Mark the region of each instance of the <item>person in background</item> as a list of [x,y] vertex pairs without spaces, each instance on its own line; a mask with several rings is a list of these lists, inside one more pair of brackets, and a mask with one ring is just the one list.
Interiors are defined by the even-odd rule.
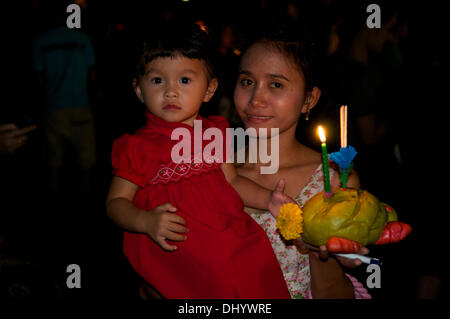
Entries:
[[49,9],[51,25],[49,29],[36,37],[33,43],[33,56],[34,68],[37,73],[39,85],[43,93],[45,110],[43,118],[44,140],[44,160],[50,169],[51,191],[56,192],[61,190],[60,172],[63,165],[66,145],[72,146],[75,152],[78,166],[81,170],[82,182],[82,187],[85,192],[90,192],[92,187],[91,174],[96,161],[96,154],[94,130],[94,121],[90,105],[88,88],[89,84],[95,80],[95,58],[92,43],[88,36],[75,29],[69,29],[66,25],[66,8],[63,1],[61,5],[54,5]]

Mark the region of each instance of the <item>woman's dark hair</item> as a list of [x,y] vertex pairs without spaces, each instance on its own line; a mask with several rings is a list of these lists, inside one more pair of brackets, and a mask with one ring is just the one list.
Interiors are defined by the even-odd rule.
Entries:
[[203,61],[207,72],[208,80],[215,78],[214,59],[214,51],[211,39],[206,32],[201,29],[198,25],[185,23],[170,23],[151,33],[143,43],[139,55],[135,75],[137,79],[144,74],[146,64],[159,57],[175,57],[180,55],[190,59],[197,59]]
[[290,59],[300,70],[304,77],[306,91],[310,91],[314,88],[313,66],[313,60],[314,46],[312,40],[306,35],[308,33],[304,26],[298,23],[293,23],[274,21],[268,28],[256,36],[249,44],[249,46],[258,43],[263,44],[278,51]]

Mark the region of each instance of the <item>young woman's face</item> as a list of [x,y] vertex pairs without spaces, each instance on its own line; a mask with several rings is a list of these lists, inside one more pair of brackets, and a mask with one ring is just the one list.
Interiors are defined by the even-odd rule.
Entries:
[[195,59],[190,59],[183,56],[178,56],[174,57],[159,57],[146,64],[145,69],[145,73],[139,80],[133,83],[137,96],[146,106],[151,113],[169,122],[181,122],[193,126],[193,122],[197,116],[202,102],[207,102],[212,97],[217,86],[217,80],[208,81],[205,68],[202,61]]
[[305,84],[303,76],[295,65],[280,52],[261,43],[257,43],[250,47],[243,56],[241,61],[238,78],[234,93],[234,100],[239,115],[246,128],[268,128],[268,133],[270,133],[270,128],[279,128],[279,134],[289,129],[295,129],[304,105],[305,97]]

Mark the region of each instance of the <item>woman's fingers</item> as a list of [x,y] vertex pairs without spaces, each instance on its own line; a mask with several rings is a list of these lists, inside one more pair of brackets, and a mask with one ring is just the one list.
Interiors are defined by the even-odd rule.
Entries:
[[365,247],[361,247],[359,251],[356,253],[362,255],[367,255],[369,253],[369,249]]
[[294,243],[300,253],[305,254],[306,254],[311,250],[316,250],[316,248],[315,247],[308,244],[303,241],[301,237],[300,237],[296,239],[295,238]]
[[362,263],[362,261],[356,258],[355,259],[351,259],[339,256],[336,256],[337,259],[342,266],[346,268],[354,268],[360,266]]
[[319,247],[319,257],[320,259],[325,261],[326,260],[330,257],[330,255],[328,251],[326,246],[324,245],[323,245]]
[[[338,261],[345,267],[348,268],[354,268],[359,266],[363,263],[362,262],[361,260],[357,258],[353,259],[346,258],[341,256],[337,256]],[[367,255],[369,253],[369,249],[365,247],[361,247],[357,252],[357,254],[363,255]]]

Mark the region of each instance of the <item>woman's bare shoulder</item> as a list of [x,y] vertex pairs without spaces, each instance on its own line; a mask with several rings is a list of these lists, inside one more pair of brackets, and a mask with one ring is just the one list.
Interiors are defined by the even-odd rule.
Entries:
[[320,164],[322,160],[321,153],[307,146],[300,144],[297,148],[297,160],[294,162],[298,165],[296,166],[305,167],[316,167]]

